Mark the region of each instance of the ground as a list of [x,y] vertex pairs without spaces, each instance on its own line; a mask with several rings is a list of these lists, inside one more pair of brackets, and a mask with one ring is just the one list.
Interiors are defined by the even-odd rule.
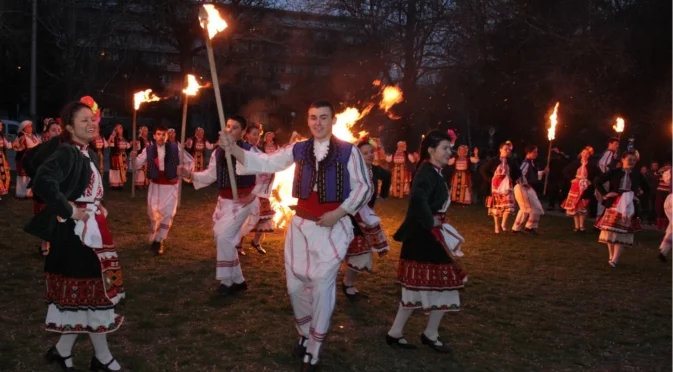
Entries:
[[[383,340],[395,314],[400,291],[394,280],[400,245],[394,242],[389,256],[375,259],[375,273],[362,275],[357,287],[368,296],[357,303],[350,303],[339,290],[331,331],[322,356],[323,371],[671,371],[671,265],[659,262],[655,256],[663,233],[650,231],[637,234],[638,245],[626,251],[617,269],[607,266],[607,248],[597,242],[596,232],[579,235],[571,233],[572,221],[563,217],[543,216],[539,236],[494,236],[485,208],[451,206],[450,221],[467,238],[464,261],[470,278],[462,297],[462,312],[445,315],[439,334],[455,348],[453,356],[440,355],[427,348],[409,352],[391,349]],[[127,319],[121,329],[109,337],[111,352],[129,371],[296,371],[298,363],[290,355],[296,336],[291,309],[285,290],[282,254],[283,233],[268,235],[264,244],[269,253],[264,256],[251,249],[246,237],[247,256],[240,259],[250,287],[245,294],[223,300],[216,295],[214,248],[211,232],[211,215],[216,199],[216,189],[195,192],[188,186],[166,245],[168,254],[159,258],[150,253],[146,241],[147,216],[144,191],[131,198],[129,191],[108,191],[106,197],[113,233],[124,270],[127,298],[118,309]],[[0,371],[58,371],[56,366],[47,367],[41,357],[58,337],[43,330],[46,308],[43,299],[42,259],[38,255],[38,241],[21,231],[31,214],[32,202],[5,197],[0,203],[0,334]],[[406,200],[388,200],[376,206],[390,237],[406,211]],[[89,340],[81,335],[74,349],[75,364],[87,368],[92,352]],[[417,345],[427,317],[417,312],[406,327],[406,336]]]

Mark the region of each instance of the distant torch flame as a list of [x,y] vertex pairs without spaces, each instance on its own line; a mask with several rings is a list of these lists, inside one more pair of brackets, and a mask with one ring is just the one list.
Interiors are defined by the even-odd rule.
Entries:
[[624,119],[620,117],[619,116],[616,120],[616,124],[614,126],[613,124],[613,128],[617,133],[621,133],[624,131],[625,123]]
[[549,118],[550,120],[550,126],[548,130],[548,139],[549,141],[553,141],[555,139],[555,135],[557,123],[557,113],[560,102],[557,102],[552,113]]
[[157,96],[153,93],[151,89],[146,89],[148,90],[138,92],[134,94],[134,106],[135,110],[139,109],[142,103],[156,101],[160,101],[161,98]]
[[182,92],[189,96],[195,96],[198,92],[199,89],[203,87],[204,86],[199,85],[194,75],[188,74],[187,77],[188,83],[187,87]]
[[387,86],[383,89],[382,96],[383,96],[379,104],[379,106],[383,111],[388,112],[394,105],[403,101],[403,94],[401,90],[396,86]]
[[227,28],[227,23],[221,17],[218,10],[211,4],[204,4],[202,8],[199,13],[200,24],[203,29],[207,27],[209,39],[213,39],[217,34]]

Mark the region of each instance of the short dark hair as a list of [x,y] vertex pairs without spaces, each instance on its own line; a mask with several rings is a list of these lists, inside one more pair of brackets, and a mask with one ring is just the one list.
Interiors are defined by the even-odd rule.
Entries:
[[442,141],[446,141],[451,142],[451,140],[447,133],[443,131],[433,130],[426,134],[421,143],[420,156],[420,161],[428,160],[430,156],[428,150],[431,148],[437,148]]
[[629,151],[624,151],[621,155],[621,159],[623,159],[631,155],[637,157],[637,156],[636,152],[632,150],[627,150]]
[[241,125],[242,129],[246,129],[247,127],[247,122],[245,118],[243,116],[239,115],[233,115],[229,117],[229,120],[232,120],[237,122]]
[[329,101],[325,100],[316,100],[309,106],[309,110],[311,108],[321,108],[326,107],[330,110],[332,118],[333,117],[335,116],[335,109],[334,107]]
[[608,139],[607,144],[608,146],[612,144],[612,143],[619,142],[619,139],[615,137],[612,137]]
[[261,133],[262,129],[262,125],[259,123],[254,122],[254,123],[249,124],[246,128],[246,133],[250,133],[252,130],[256,129],[260,131]]
[[165,125],[161,124],[158,124],[154,126],[153,129],[155,133],[159,131],[166,132],[168,131],[167,127]]
[[538,149],[538,146],[534,145],[529,145],[525,147],[525,153],[528,154],[533,152]]

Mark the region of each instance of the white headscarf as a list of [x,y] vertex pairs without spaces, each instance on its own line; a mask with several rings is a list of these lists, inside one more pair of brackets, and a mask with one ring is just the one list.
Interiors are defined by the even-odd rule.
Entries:
[[24,130],[26,126],[31,125],[32,127],[33,122],[29,120],[25,120],[21,122],[19,126],[19,133],[24,133]]

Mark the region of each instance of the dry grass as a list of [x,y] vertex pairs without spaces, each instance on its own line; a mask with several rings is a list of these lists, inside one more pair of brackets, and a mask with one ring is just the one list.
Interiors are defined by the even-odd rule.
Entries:
[[[453,356],[441,356],[425,348],[412,352],[399,352],[386,346],[384,336],[396,312],[399,289],[394,282],[399,245],[394,243],[390,256],[376,260],[375,273],[362,275],[358,288],[368,296],[358,303],[350,303],[339,293],[331,333],[322,356],[323,371],[671,371],[671,265],[658,262],[655,255],[662,233],[646,232],[637,235],[638,246],[628,250],[616,270],[607,265],[606,248],[596,242],[597,234],[574,235],[570,232],[571,220],[558,217],[543,217],[539,237],[494,237],[484,207],[451,207],[451,221],[468,240],[465,249],[469,283],[462,296],[463,312],[446,315],[439,333],[456,348]],[[265,244],[269,254],[263,257],[251,249],[246,238],[247,257],[242,258],[243,269],[250,286],[249,292],[226,300],[217,297],[211,224],[216,195],[215,189],[195,193],[189,186],[167,242],[167,256],[153,257],[146,244],[146,211],[144,191],[131,200],[129,191],[107,193],[112,228],[124,269],[127,297],[118,311],[127,317],[123,328],[109,337],[112,353],[130,371],[296,371],[297,362],[289,355],[296,337],[291,309],[285,291],[281,234],[268,235]],[[45,308],[43,301],[42,259],[36,255],[38,242],[21,231],[31,214],[31,202],[5,198],[0,204],[0,294],[0,371],[56,371],[57,367],[46,367],[40,357],[58,338],[43,331]],[[377,207],[389,237],[402,220],[407,201],[390,200]],[[82,335],[74,348],[75,364],[85,367],[92,353],[89,341]],[[413,316],[406,329],[407,337],[416,343],[427,319],[419,313]]]

